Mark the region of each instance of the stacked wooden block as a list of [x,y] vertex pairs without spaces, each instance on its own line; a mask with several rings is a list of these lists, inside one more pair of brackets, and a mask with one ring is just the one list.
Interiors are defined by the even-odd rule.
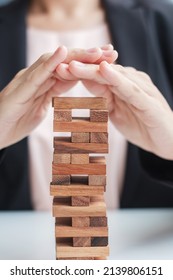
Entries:
[[[50,187],[50,192],[53,197],[53,215],[55,218],[56,253],[56,259],[106,259],[109,253],[108,242],[108,231],[106,211],[106,205],[104,199],[104,194],[106,183],[106,167],[105,158],[99,154],[108,153],[108,133],[107,129],[108,117],[106,99],[102,98],[75,98],[60,97],[53,100],[54,114],[54,132],[70,132],[69,136],[62,137],[58,136],[54,137],[54,149],[52,169],[52,181]],[[79,117],[75,118],[72,113],[74,109],[88,109],[90,113],[88,118]]]

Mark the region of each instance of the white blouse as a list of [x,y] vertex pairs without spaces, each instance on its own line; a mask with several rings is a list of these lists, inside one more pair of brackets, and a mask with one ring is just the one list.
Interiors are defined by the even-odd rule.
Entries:
[[[52,200],[49,193],[49,187],[51,180],[53,148],[53,110],[51,104],[48,113],[46,117],[38,127],[30,134],[29,139],[30,174],[32,202],[35,210],[51,210]],[[64,45],[70,48],[90,48],[104,45],[110,43],[110,38],[108,29],[106,24],[102,24],[95,28],[65,32],[46,31],[29,27],[27,31],[27,66],[29,66],[44,53],[49,52],[53,52],[60,45]],[[109,153],[106,157],[107,165],[107,184],[105,197],[107,206],[107,208],[114,208],[119,206],[119,196],[123,181],[125,165],[127,145],[124,138],[116,129],[113,124],[109,120]],[[74,96],[79,97],[92,96],[80,82],[77,85],[62,96]],[[85,111],[83,113],[85,116]]]

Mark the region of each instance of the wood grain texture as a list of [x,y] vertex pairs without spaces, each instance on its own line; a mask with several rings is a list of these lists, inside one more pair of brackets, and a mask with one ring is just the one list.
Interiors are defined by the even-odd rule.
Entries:
[[53,154],[53,162],[57,164],[70,164],[71,162],[71,155],[69,154]]
[[106,186],[106,176],[104,175],[89,175],[88,178],[88,183],[91,187],[92,185],[95,186]]
[[108,121],[108,110],[90,110],[90,121],[93,122],[103,122],[107,123]]
[[72,196],[71,199],[71,205],[74,206],[89,206],[90,204],[90,197],[88,196]]
[[101,217],[90,217],[90,226],[93,227],[107,227],[107,217],[105,216]]
[[71,164],[89,164],[89,154],[71,154]]
[[68,174],[79,175],[79,174],[84,175],[89,175],[93,174],[100,175],[105,175],[106,173],[106,164],[100,163],[79,164],[58,164],[52,163],[52,174],[55,175],[64,175]]
[[91,197],[90,202],[90,206],[82,207],[84,206],[71,206],[71,201],[70,197],[69,199],[61,197],[62,198],[54,198],[53,203],[53,216],[56,217],[76,217],[81,216],[79,217],[94,216],[106,216],[106,205],[104,201],[104,197],[102,196],[94,196],[96,197]]
[[73,118],[71,122],[59,122],[55,120],[53,122],[53,128],[54,132],[107,132],[107,123],[97,122],[90,122],[89,118]]
[[107,110],[107,102],[106,98],[98,97],[60,97],[57,97],[53,98],[52,106],[56,109],[98,109]]
[[104,132],[103,133],[101,132],[102,133],[98,132],[91,132],[90,135],[90,143],[108,143],[108,133]]
[[66,110],[68,109],[64,110],[62,109],[60,110],[56,109],[54,112],[54,120],[58,122],[71,122],[72,120],[72,111],[70,110]]
[[73,257],[77,258],[81,257],[83,258],[87,257],[92,258],[90,257],[98,258],[96,257],[101,258],[101,257],[106,258],[109,254],[109,248],[108,246],[94,247],[73,247],[71,244],[57,243],[56,248],[57,246],[56,257],[59,258],[68,258]]
[[89,237],[74,237],[73,240],[73,247],[90,247],[91,245],[91,238]]
[[92,196],[103,195],[105,187],[103,186],[97,186],[79,185],[72,184],[66,185],[52,185],[51,183],[50,188],[50,195],[53,196],[64,196]]
[[[106,212],[106,205],[104,199],[104,194],[106,182],[106,163],[104,157],[94,157],[89,154],[101,154],[108,153],[108,115],[106,98],[72,98],[57,97],[53,99],[54,113],[54,132],[67,132],[71,133],[71,137],[54,137],[54,151],[52,167],[52,182],[50,185],[50,192],[53,197],[53,215],[55,219],[56,255],[56,259],[93,259],[106,259],[109,254],[108,239],[108,230]],[[77,117],[71,113],[73,109],[87,109],[90,114],[89,118]]]
[[60,153],[64,154],[68,153],[75,154],[90,154],[94,153],[98,154],[103,153],[108,153],[108,144],[103,143],[71,143],[71,138],[69,137],[55,137],[54,140],[54,149],[55,147],[54,153],[56,154]]
[[60,226],[56,225],[55,229],[55,233],[56,237],[107,237],[108,235],[108,228],[106,227],[82,227],[64,226]]
[[93,247],[98,246],[96,247],[101,246],[107,246],[108,244],[108,237],[92,237],[91,240],[91,246]]
[[52,184],[55,185],[70,185],[71,181],[70,183],[70,175],[52,175]]
[[81,133],[79,132],[72,132],[71,135],[71,142],[74,143],[89,143],[90,141],[90,133],[86,132]]
[[89,227],[90,225],[90,217],[72,217],[72,227],[82,228],[85,227]]

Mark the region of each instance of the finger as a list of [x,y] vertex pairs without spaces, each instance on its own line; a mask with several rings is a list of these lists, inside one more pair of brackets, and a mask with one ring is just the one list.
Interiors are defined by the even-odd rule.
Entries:
[[40,87],[37,92],[35,96],[35,98],[38,98],[39,97],[51,89],[56,83],[56,79],[54,78],[49,78],[51,79],[46,80]]
[[98,97],[106,97],[107,93],[108,87],[107,85],[100,84],[96,82],[88,80],[83,80],[82,82],[87,89],[87,90],[93,94]]
[[136,84],[138,86],[147,94],[152,97],[156,98],[161,101],[163,105],[167,107],[168,105],[164,97],[153,83],[150,77],[145,72],[139,71],[132,67],[124,67],[119,65],[115,65],[112,67],[120,72],[130,80]]
[[64,62],[64,63],[68,64],[69,63],[73,60],[78,61],[85,63],[97,63],[97,64],[104,60],[110,63],[112,63],[117,59],[118,55],[116,51],[112,49],[111,45],[107,45],[100,48],[99,47],[88,49],[89,50],[79,49],[73,49],[68,51],[68,53],[67,57]]
[[75,61],[72,61],[69,65],[69,69],[70,73],[79,79],[89,80],[92,81],[97,82],[101,84],[108,84],[108,82],[104,79],[99,70],[99,65],[91,64],[86,64]]
[[62,81],[70,81],[77,80],[77,78],[73,75],[72,74],[69,70],[68,64],[61,63],[56,69],[55,74],[54,72],[54,77]]
[[99,64],[103,61],[105,61],[109,63],[112,63],[116,61],[118,57],[118,53],[114,50],[105,50],[102,55],[98,60],[93,63],[98,64]]
[[103,50],[114,50],[114,48],[112,44],[107,44],[103,46],[100,48]]
[[103,61],[100,65],[100,72],[110,85],[110,88],[113,92],[115,94],[122,100],[123,100],[127,103],[132,105],[138,109],[143,110],[147,109],[149,104],[150,104],[151,98],[151,97],[146,94],[138,85],[130,80],[121,73],[118,71],[116,71],[115,67],[113,67],[107,63]]
[[67,55],[67,49],[63,46],[57,49],[54,54],[45,61],[42,63],[35,69],[30,73],[28,75],[27,79],[25,80],[19,85],[17,95],[16,93],[16,98],[18,98],[20,102],[25,102],[35,94],[40,86],[48,79],[51,78],[51,77],[57,66],[59,64],[64,61]]
[[57,80],[54,86],[49,90],[49,94],[53,97],[58,96],[58,95],[66,92],[70,89],[74,87],[76,85],[77,81],[73,81],[65,82],[59,81]]

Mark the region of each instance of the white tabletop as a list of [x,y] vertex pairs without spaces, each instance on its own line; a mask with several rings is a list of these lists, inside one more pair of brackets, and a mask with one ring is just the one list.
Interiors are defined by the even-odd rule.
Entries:
[[[159,210],[125,210],[109,211],[108,213],[109,233],[110,259],[173,259],[173,210]],[[51,216],[51,213],[43,212],[0,212],[0,259],[23,259],[46,260],[55,258],[54,229],[54,220]]]

